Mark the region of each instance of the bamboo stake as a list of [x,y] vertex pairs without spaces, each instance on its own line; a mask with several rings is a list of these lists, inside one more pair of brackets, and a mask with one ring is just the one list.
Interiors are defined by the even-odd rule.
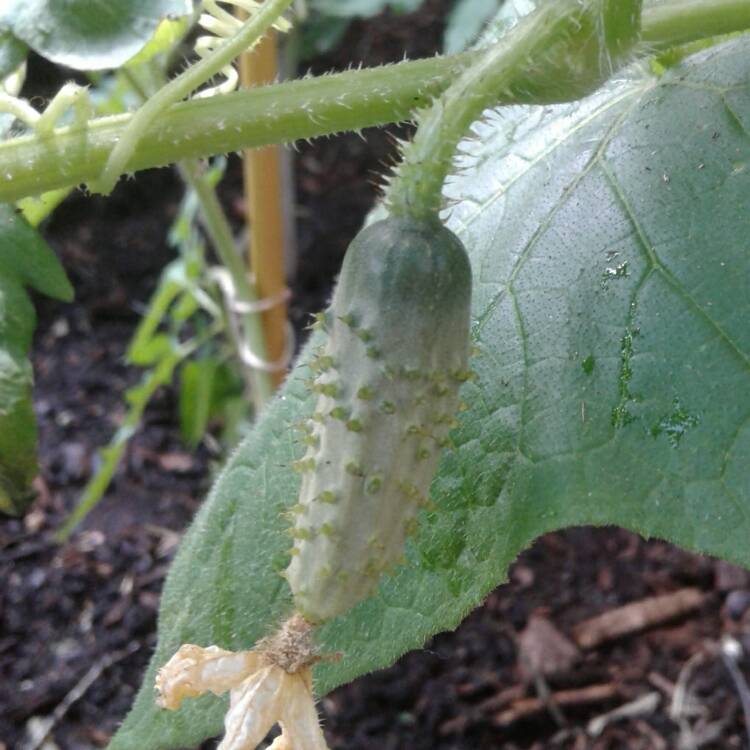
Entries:
[[[286,285],[285,260],[285,244],[281,153],[276,145],[244,152],[243,169],[246,205],[250,224],[248,258],[260,299],[279,298],[280,302],[262,313],[268,361],[278,361],[283,357],[287,344],[287,303],[282,299]],[[240,78],[243,88],[275,82],[278,72],[278,46],[275,32],[270,32],[250,53],[243,53],[240,58]],[[274,381],[277,386],[285,379],[286,371],[273,373]]]

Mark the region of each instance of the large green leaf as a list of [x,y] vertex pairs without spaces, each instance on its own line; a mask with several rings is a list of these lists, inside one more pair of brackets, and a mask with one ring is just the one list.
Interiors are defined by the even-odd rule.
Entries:
[[[473,336],[480,351],[473,364],[481,379],[464,390],[468,405],[431,490],[438,510],[425,514],[404,566],[382,584],[378,595],[321,629],[322,650],[345,654],[340,662],[321,665],[315,675],[321,693],[360,674],[386,665],[436,632],[453,627],[501,581],[518,552],[543,532],[577,524],[616,524],[750,566],[750,246],[750,40],[746,37],[694,56],[659,80],[642,68],[577,105],[509,109],[490,114],[464,146],[460,173],[447,188],[452,204],[449,221],[470,250],[475,280]],[[187,701],[178,713],[159,712],[153,704],[153,672],[184,642],[244,649],[269,632],[290,609],[289,592],[278,572],[286,565],[283,507],[295,501],[299,482],[288,465],[302,453],[293,425],[312,408],[302,365],[226,468],[182,544],[163,592],[158,649],[133,710],[111,748],[149,750],[189,745],[221,730],[222,700],[210,697]]]
[[32,371],[27,358],[35,321],[35,311],[24,287],[29,287],[54,298],[68,300],[72,298],[73,291],[57,259],[37,232],[33,229],[9,205],[0,205],[0,511],[13,513],[22,511],[30,498],[29,486],[36,473],[36,428],[31,399]]
[[117,67],[136,54],[151,38],[159,22],[166,17],[180,17],[192,13],[192,0],[5,0],[0,11],[0,29],[7,29],[41,55],[56,63],[83,70],[94,70]]
[[0,82],[11,74],[25,59],[28,51],[26,45],[7,31],[0,30]]

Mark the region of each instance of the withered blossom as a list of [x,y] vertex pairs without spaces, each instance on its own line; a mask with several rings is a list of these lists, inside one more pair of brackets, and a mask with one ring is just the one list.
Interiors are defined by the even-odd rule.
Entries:
[[157,702],[161,707],[173,710],[179,708],[183,700],[210,692],[217,695],[230,691],[230,706],[225,718],[225,734],[217,750],[254,750],[275,724],[279,724],[281,733],[268,750],[329,750],[319,723],[313,695],[311,665],[318,660],[312,653],[309,636],[309,626],[300,618],[290,618],[276,637],[259,642],[257,649],[235,652],[228,651],[215,646],[203,647],[185,643],[158,673],[156,678]]

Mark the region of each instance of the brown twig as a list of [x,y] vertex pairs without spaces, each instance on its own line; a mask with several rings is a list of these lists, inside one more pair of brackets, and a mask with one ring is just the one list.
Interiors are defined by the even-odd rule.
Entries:
[[[572,707],[606,702],[618,697],[619,693],[617,685],[613,683],[591,685],[581,688],[562,690],[552,693],[551,698],[558,707]],[[507,709],[495,714],[492,721],[495,726],[505,728],[519,721],[531,718],[544,712],[547,708],[547,702],[539,698],[524,698],[514,702]]]
[[73,704],[81,698],[101,675],[104,671],[116,663],[125,659],[140,648],[140,643],[133,641],[124,649],[105,655],[93,665],[88,670],[55,708],[51,715],[47,717],[41,731],[25,746],[23,750],[38,750],[42,747],[52,730],[66,714]]
[[582,622],[573,628],[573,636],[578,646],[584,649],[593,649],[605,643],[670,621],[701,607],[707,596],[696,588],[685,588],[669,594],[651,597],[623,606]]

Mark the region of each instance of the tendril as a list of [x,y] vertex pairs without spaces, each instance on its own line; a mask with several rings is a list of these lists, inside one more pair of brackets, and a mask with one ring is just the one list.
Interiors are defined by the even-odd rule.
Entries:
[[18,96],[25,80],[26,64],[22,63],[17,69],[0,83],[0,113],[9,114],[41,136],[51,134],[56,124],[67,111],[72,108],[74,112],[74,124],[85,127],[91,113],[91,106],[87,88],[71,82],[65,84],[42,112],[37,111],[27,100]]
[[[249,0],[232,0],[228,3],[251,13],[249,18],[233,27],[234,20],[229,12],[217,5],[216,0],[205,0],[204,7],[206,11],[201,18],[201,24],[215,35],[216,42],[208,44],[214,47],[209,51],[203,46],[204,55],[201,59],[163,87],[134,114],[112,152],[100,176],[88,185],[93,192],[110,193],[122,173],[126,171],[127,164],[145,133],[163,111],[188,96],[198,88],[218,74],[223,72],[225,76],[234,59],[242,52],[253,47],[271,27],[288,29],[289,23],[281,16],[294,0],[269,0],[259,3]],[[231,81],[236,74],[232,71],[226,80]],[[228,85],[226,81],[216,89],[222,90]]]
[[[239,32],[243,24],[242,19],[222,8],[216,0],[204,0],[204,11],[197,22],[210,34],[199,36],[193,49],[201,58],[205,58],[215,51],[219,45]],[[225,79],[222,83],[203,90],[196,94],[192,98],[200,98],[233,92],[237,87],[240,78],[234,65],[230,63],[222,68],[221,73]],[[225,0],[225,4],[230,4],[250,16],[257,12],[261,5],[255,0]],[[272,26],[281,32],[288,32],[292,25],[283,17],[279,17]]]

